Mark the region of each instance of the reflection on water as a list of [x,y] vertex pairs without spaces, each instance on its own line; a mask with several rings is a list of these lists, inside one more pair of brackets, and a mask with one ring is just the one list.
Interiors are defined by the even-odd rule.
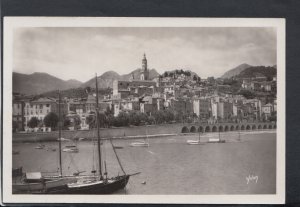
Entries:
[[[123,149],[116,149],[126,172],[129,173],[141,172],[141,174],[131,177],[125,191],[117,192],[121,194],[228,194],[274,194],[276,191],[276,135],[275,131],[266,131],[264,132],[245,132],[241,133],[241,141],[238,141],[238,133],[228,132],[220,134],[221,138],[226,140],[226,143],[207,143],[204,145],[189,145],[185,143],[189,139],[198,139],[198,135],[182,136],[177,136],[149,139],[150,147],[129,147],[130,143],[136,140],[115,140],[112,142]],[[58,168],[58,143],[54,142],[49,142],[44,149],[35,149],[37,143],[18,143],[13,145],[13,150],[20,153],[13,155],[13,168],[23,166],[23,171],[57,172]],[[63,157],[63,170],[64,174],[72,174],[77,171],[85,171],[85,174],[91,174],[92,169],[98,169],[97,164],[97,145],[90,141],[78,141],[79,153],[62,153]],[[109,141],[104,141],[102,149],[102,156],[107,162],[108,175],[114,176],[121,173],[121,170],[114,155]],[[218,137],[219,133],[201,134],[201,141],[206,142],[209,137]],[[250,176],[258,177],[257,182],[250,182],[246,179]],[[71,144],[64,141],[63,146]]]

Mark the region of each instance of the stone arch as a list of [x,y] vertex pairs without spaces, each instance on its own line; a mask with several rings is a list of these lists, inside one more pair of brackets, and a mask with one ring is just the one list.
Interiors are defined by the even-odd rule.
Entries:
[[229,127],[226,125],[224,129],[225,133],[227,131],[229,131]]
[[254,125],[256,124],[252,125],[252,130],[255,130],[256,129],[256,125]]
[[271,124],[269,125],[269,129],[272,129],[273,128]]
[[205,132],[202,130],[204,130],[202,126],[199,126],[198,131],[199,132],[203,132],[201,133]]
[[247,125],[246,128],[246,130],[250,130],[251,129],[250,125]]
[[192,133],[196,133],[196,131],[197,131],[195,126],[192,126],[190,129],[191,134]]
[[241,127],[241,130],[245,130],[245,126],[243,124]]
[[230,131],[234,131],[234,127],[233,124],[230,128]]
[[218,129],[219,132],[223,132],[224,130],[222,125],[220,125]]
[[267,129],[267,125],[265,125],[264,124],[263,129]]
[[184,126],[181,131],[183,133],[189,133],[189,129],[185,126]]
[[239,125],[236,125],[235,130],[239,130],[240,129]]
[[217,132],[217,127],[215,126],[213,126],[211,131],[213,132]]
[[258,125],[258,129],[262,129],[262,126],[260,125]]
[[205,127],[205,132],[210,132],[210,127],[208,126]]

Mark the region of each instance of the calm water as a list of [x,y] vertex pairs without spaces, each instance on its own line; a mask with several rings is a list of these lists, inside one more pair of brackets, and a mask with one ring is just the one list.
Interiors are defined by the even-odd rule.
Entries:
[[[125,191],[118,192],[118,194],[234,194],[272,194],[276,193],[276,135],[275,131],[266,131],[262,132],[245,132],[241,133],[241,141],[238,141],[238,133],[221,133],[221,138],[226,140],[226,143],[205,143],[205,145],[186,145],[187,139],[198,139],[198,135],[182,136],[177,136],[149,139],[150,147],[130,147],[129,144],[138,140],[116,140],[112,142],[117,146],[123,146],[123,149],[116,149],[126,172],[129,173],[141,172],[141,174],[131,177]],[[13,167],[23,166],[24,171],[56,172],[58,168],[58,150],[52,151],[53,148],[58,149],[58,143],[53,142],[45,143],[48,149],[35,149],[38,143],[18,143],[13,145],[13,149],[21,152],[17,155],[13,155]],[[96,145],[91,141],[82,141],[78,143],[79,153],[68,153],[62,152],[63,158],[63,170],[64,174],[71,174],[76,171],[87,171],[83,174],[89,174],[93,168],[97,168],[97,162]],[[114,176],[119,173],[122,174],[120,168],[114,155],[109,141],[105,141],[103,147],[103,156],[107,162],[108,175]],[[212,134],[205,134],[201,136],[201,140],[207,141],[209,137],[219,137],[218,133]],[[252,180],[247,183],[247,176],[258,176],[258,181]],[[72,144],[69,142],[63,142],[63,146]],[[146,184],[142,184],[145,180]]]

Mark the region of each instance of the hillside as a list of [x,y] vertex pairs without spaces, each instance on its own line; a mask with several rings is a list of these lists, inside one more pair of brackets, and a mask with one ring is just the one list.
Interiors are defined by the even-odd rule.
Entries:
[[57,89],[63,90],[71,88],[78,87],[82,84],[80,81],[75,80],[71,80],[65,81],[56,77],[50,75],[46,73],[38,73],[28,74],[30,75],[13,72],[13,92],[16,92],[28,95],[34,94],[38,94],[54,90],[59,90]]
[[263,66],[257,66],[253,67],[250,67],[241,72],[239,75],[236,76],[239,78],[248,78],[255,77],[257,75],[262,75],[266,76],[268,80],[272,80],[272,78],[276,76],[277,72],[277,69],[274,67],[267,66],[269,67]]
[[[102,75],[97,77],[98,83],[98,87],[101,88],[112,88],[113,82],[115,80],[120,80],[124,79],[117,73],[113,71],[108,71],[102,74]],[[93,77],[88,81],[80,85],[81,88],[90,87],[95,88],[95,78]]]
[[[116,80],[131,80],[134,75],[134,79],[139,79],[140,77],[141,69],[137,69],[129,73],[124,75],[120,75],[117,73],[113,71],[109,71],[104,73],[100,76],[98,76],[98,84],[99,88],[112,88],[113,86],[113,81]],[[86,87],[90,87],[94,88],[95,86],[95,79],[93,78],[88,81],[82,84],[80,87],[84,88]],[[149,72],[149,76],[150,80],[158,76],[159,75],[155,69],[151,69]]]
[[250,65],[249,65],[245,63],[243,64],[242,64],[234,68],[229,70],[222,75],[221,78],[230,78],[239,74],[246,69],[250,67],[254,67]]

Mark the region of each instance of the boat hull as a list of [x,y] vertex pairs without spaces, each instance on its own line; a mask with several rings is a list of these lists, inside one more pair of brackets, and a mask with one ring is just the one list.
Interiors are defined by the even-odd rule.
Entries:
[[149,143],[139,142],[133,142],[135,143],[131,143],[130,146],[135,147],[149,147]]
[[200,140],[187,140],[187,144],[192,145],[204,145],[204,143],[199,141]]
[[13,184],[12,189],[13,189],[13,193],[18,194],[28,194],[42,193],[47,191],[51,189],[59,188],[59,187],[67,185],[69,183],[75,182],[77,180],[73,178],[64,179],[64,178],[62,179],[56,179],[43,182],[27,183],[26,182],[22,183],[17,183]]
[[111,194],[117,191],[125,188],[127,184],[130,177],[130,175],[123,175],[125,176],[120,176],[116,178],[110,182],[97,182],[89,184],[84,185],[86,184],[70,185],[65,185],[59,188],[53,189],[49,189],[49,191],[45,193],[48,194],[86,194],[90,195],[97,194]]

